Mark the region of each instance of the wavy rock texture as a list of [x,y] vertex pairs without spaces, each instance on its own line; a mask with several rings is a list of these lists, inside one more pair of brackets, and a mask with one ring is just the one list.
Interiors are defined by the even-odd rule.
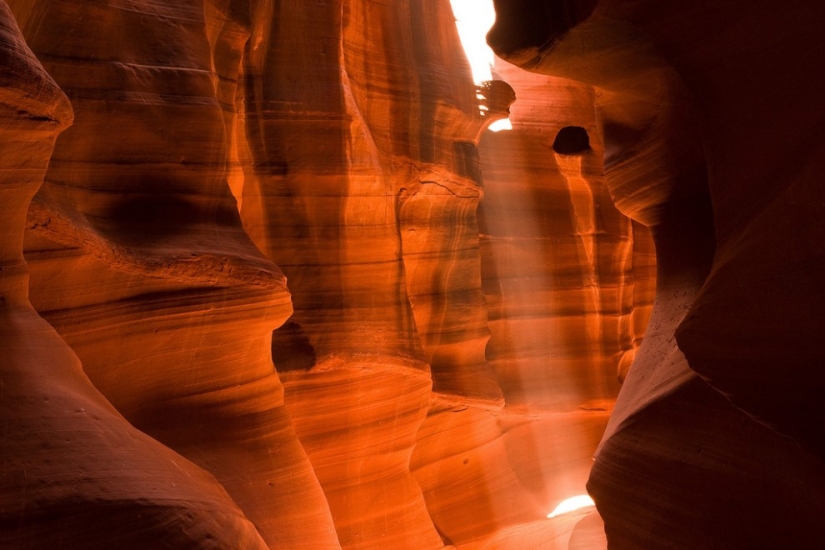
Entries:
[[341,543],[346,547],[440,548],[444,545],[432,523],[420,489],[408,467],[417,432],[426,415],[432,381],[424,357],[406,287],[399,226],[400,194],[419,178],[418,172],[430,165],[453,164],[452,139],[481,128],[472,83],[452,80],[449,66],[467,72],[459,51],[443,49],[443,33],[456,44],[455,30],[439,22],[449,20],[450,10],[444,2],[415,2],[392,5],[376,2],[291,3],[282,4],[276,17],[284,30],[271,38],[268,51],[250,59],[246,110],[247,144],[254,169],[249,185],[244,187],[244,204],[260,204],[260,214],[242,209],[247,225],[261,247],[288,275],[295,312],[287,328],[273,335],[273,357],[286,389],[286,404],[325,492]]
[[[32,230],[26,247],[32,266],[32,301],[77,353],[93,383],[132,424],[213,473],[270,545],[336,548],[337,542],[325,498],[283,406],[283,389],[270,360],[270,334],[292,311],[282,272],[258,251],[244,231],[227,182],[231,141],[226,137],[234,121],[221,107],[227,84],[215,71],[240,71],[238,56],[221,42],[220,24],[237,34],[243,31],[218,18],[224,6],[214,6],[207,18],[202,1],[166,5],[113,2],[79,4],[72,2],[12,2],[27,40],[73,103],[76,123],[57,140],[45,181],[28,216]],[[81,28],[92,23],[99,30],[89,35]]]
[[[485,201],[481,207],[485,284],[493,338],[486,352],[495,367],[509,405],[559,412],[581,409],[606,409],[618,391],[616,370],[638,346],[652,302],[653,289],[650,257],[652,244],[645,227],[635,226],[616,210],[604,184],[601,145],[595,117],[593,88],[570,80],[529,74],[501,61],[496,70],[525,98],[513,106],[511,115],[514,131],[485,134],[480,151],[485,162]],[[568,128],[583,128],[592,139],[579,150],[555,153]],[[558,353],[548,370],[547,359]]]
[[[3,370],[3,535],[14,548],[139,548],[604,548],[601,520],[592,510],[546,519],[559,500],[581,493],[622,379],[639,347],[652,300],[652,241],[643,226],[620,215],[608,197],[601,158],[619,163],[607,137],[636,122],[636,104],[615,103],[614,126],[596,123],[599,89],[567,79],[535,76],[502,64],[504,79],[477,88],[462,53],[447,0],[284,0],[186,0],[169,3],[132,0],[9,0],[23,36],[3,10],[3,63],[18,69],[3,73],[4,136],[9,139],[8,178],[29,181],[25,189],[10,186],[3,224],[3,298],[12,304],[0,351],[11,358]],[[648,226],[668,217],[644,191],[616,203]],[[484,135],[486,125],[505,115],[515,88],[514,131]],[[21,251],[24,229],[32,306],[28,306]],[[684,121],[675,116],[649,123],[670,128]],[[672,333],[671,317],[660,322],[662,338]]]
[[798,2],[779,12],[767,4],[688,2],[618,2],[606,0],[573,9],[573,2],[523,2],[503,9],[489,39],[500,54],[530,70],[579,80],[597,87],[597,109],[605,144],[606,182],[619,210],[652,228],[657,258],[657,290],[650,325],[624,385],[599,450],[589,484],[603,519],[611,548],[814,548],[822,543],[817,517],[823,514],[822,415],[816,411],[825,380],[821,371],[821,294],[812,285],[824,268],[820,224],[809,222],[822,216],[822,189],[816,182],[825,160],[821,135],[823,82],[810,82],[807,75],[822,71],[822,37],[815,28],[825,20],[825,11],[818,3]]
[[[317,100],[320,107],[343,119],[343,135],[321,133],[329,124],[316,118],[318,107],[303,115],[295,111],[295,101],[275,105],[268,113],[246,113],[264,120],[250,124],[274,142],[260,149],[260,155],[277,153],[286,173],[270,177],[256,173],[263,196],[244,195],[244,204],[264,204],[265,215],[248,217],[250,233],[273,236],[261,244],[289,276],[296,312],[287,332],[275,332],[273,354],[287,389],[287,404],[329,499],[339,536],[345,546],[439,547],[478,535],[480,525],[487,531],[525,516],[525,505],[511,506],[498,524],[487,515],[473,517],[468,512],[497,493],[509,496],[508,503],[530,503],[516,477],[509,470],[500,430],[488,409],[501,406],[502,393],[483,353],[489,334],[481,282],[475,211],[482,194],[475,141],[483,124],[465,62],[460,57],[449,11],[444,2],[414,2],[391,7],[372,2],[344,3],[342,26],[343,54],[326,57],[335,90],[344,89],[339,103],[331,103],[329,93]],[[464,473],[439,459],[468,449],[502,477],[492,489],[484,470],[477,470],[467,488],[455,490]],[[310,149],[286,149],[279,143],[312,123],[323,157]],[[307,72],[298,81],[305,87],[287,92],[304,98],[316,93],[318,74],[308,63],[297,63]],[[460,418],[474,430],[455,438],[453,410],[465,410],[469,404],[474,408]],[[283,94],[284,85],[275,80],[262,88]],[[266,230],[256,232],[253,223],[265,219]],[[270,80],[276,76],[271,70],[261,72]],[[342,401],[341,387],[352,397]],[[493,436],[493,446],[482,447]],[[530,519],[541,516],[533,509]]]
[[[582,493],[590,467],[592,446],[600,437],[618,389],[618,370],[633,354],[651,307],[654,278],[650,268],[651,240],[644,227],[635,226],[615,209],[603,181],[602,149],[596,125],[592,87],[568,80],[529,74],[499,60],[496,70],[512,84],[520,98],[511,110],[512,132],[487,133],[480,147],[485,164],[485,201],[480,209],[485,282],[492,338],[486,354],[496,369],[509,409],[522,418],[513,418],[512,454],[527,471],[518,471],[548,511],[564,498]],[[552,149],[563,128],[583,128],[592,138],[585,148],[564,155]],[[580,439],[566,442],[557,439],[559,429]],[[562,461],[579,465],[559,471],[554,461]],[[553,454],[536,451],[547,444],[558,449]],[[562,459],[557,453],[568,448],[573,454]],[[541,415],[542,421],[527,422],[531,415]]]
[[0,193],[3,209],[0,225],[0,413],[2,419],[0,523],[0,546],[7,548],[141,548],[166,546],[177,548],[266,548],[258,533],[210,475],[132,427],[91,384],[74,353],[30,305],[27,295],[28,275],[22,253],[24,225],[28,203],[41,184],[57,135],[72,123],[72,109],[66,97],[29,50],[6,4],[0,1],[0,141],[4,152],[0,166]]
[[[495,70],[514,87],[518,99],[511,108],[512,131],[485,134],[480,143],[485,195],[480,207],[482,273],[491,337],[485,353],[501,386],[506,405],[493,419],[478,412],[451,413],[450,431],[475,433],[481,443],[474,455],[461,447],[437,464],[443,473],[453,461],[465,470],[476,469],[475,481],[481,486],[473,505],[456,506],[457,497],[445,500],[444,513],[453,515],[454,529],[470,534],[502,532],[475,543],[475,547],[533,547],[542,538],[549,547],[567,548],[575,521],[540,519],[567,498],[584,493],[594,449],[602,433],[618,389],[617,370],[624,356],[634,354],[633,314],[641,318],[643,332],[652,299],[653,278],[649,268],[650,237],[641,230],[634,240],[630,221],[614,209],[603,183],[600,142],[596,131],[593,88],[575,82],[532,75],[499,60]],[[573,126],[586,129],[594,140],[577,154],[555,154],[552,147],[561,129]],[[489,458],[498,447],[502,457],[493,462]],[[495,466],[504,463],[509,466],[504,472]],[[467,416],[463,425],[454,417]]]

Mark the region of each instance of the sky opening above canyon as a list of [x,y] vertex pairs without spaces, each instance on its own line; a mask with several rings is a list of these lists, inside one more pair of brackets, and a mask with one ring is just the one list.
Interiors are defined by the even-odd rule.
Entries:
[[[492,0],[451,0],[452,7],[460,39],[471,68],[474,81],[478,84],[493,79],[492,68],[494,61],[494,55],[486,42],[486,34],[494,23],[496,16]],[[502,119],[491,124],[488,129],[492,131],[511,130],[512,126],[509,119]]]

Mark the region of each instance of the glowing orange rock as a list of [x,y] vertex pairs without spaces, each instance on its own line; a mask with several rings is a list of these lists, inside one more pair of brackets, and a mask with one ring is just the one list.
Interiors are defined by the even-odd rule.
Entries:
[[30,306],[27,297],[28,277],[22,251],[24,222],[29,201],[42,182],[56,136],[73,121],[69,101],[29,51],[6,4],[0,1],[0,142],[5,153],[0,161],[0,195],[3,207],[0,226],[0,413],[2,420],[0,522],[0,546],[19,549],[55,547],[102,549],[115,547],[142,548],[170,545],[176,548],[238,548],[259,550],[266,547],[257,532],[210,475],[130,426],[90,383],[74,353]]
[[[282,267],[288,278],[295,311],[290,321],[273,335],[273,358],[285,385],[287,407],[327,497],[343,547],[442,548],[444,543],[433,525],[420,488],[409,469],[410,456],[430,404],[432,379],[417,323],[428,318],[429,296],[417,301],[407,290],[421,287],[431,267],[407,270],[408,247],[414,245],[401,233],[423,221],[411,215],[422,180],[441,190],[457,159],[455,140],[472,141],[482,125],[471,80],[457,81],[447,67],[468,73],[460,54],[447,3],[334,2],[317,4],[295,3],[278,14],[282,29],[251,61],[244,144],[253,167],[244,188],[242,213],[245,225],[262,250]],[[477,332],[484,331],[483,312],[461,337],[481,356]],[[475,292],[472,308],[481,306],[481,292]]]
[[[216,3],[206,15],[202,1],[165,5],[136,4],[127,9],[117,1],[79,5],[56,2],[12,2],[27,38],[71,100],[76,114],[75,125],[58,139],[44,184],[29,214],[31,228],[26,250],[32,265],[32,298],[38,310],[52,323],[80,357],[92,382],[130,422],[212,473],[258,529],[268,545],[339,546],[325,498],[284,407],[282,387],[270,357],[270,333],[291,314],[290,298],[282,272],[259,252],[244,231],[228,182],[234,107],[224,110],[218,100],[234,99],[229,81],[216,88],[218,67],[224,77],[240,74],[240,51],[245,41],[225,43],[251,32],[243,22],[227,23],[229,36],[214,29],[227,8]],[[91,19],[100,28],[86,40],[75,39],[89,33],[74,26]]]
[[[30,162],[45,183],[28,211],[25,252],[31,266],[31,302],[73,349],[69,350],[40,318],[2,338],[14,360],[39,352],[68,366],[54,376],[24,369],[7,414],[15,433],[44,433],[3,454],[15,475],[31,454],[46,464],[58,450],[37,447],[73,422],[89,422],[109,436],[83,430],[86,455],[69,446],[67,473],[101,463],[91,451],[126,469],[109,480],[98,467],[78,501],[85,514],[55,529],[25,512],[9,519],[13,541],[34,548],[64,539],[66,547],[112,548],[113,535],[88,532],[116,525],[125,546],[154,548],[159,537],[177,548],[527,548],[543,544],[572,549],[604,545],[598,516],[591,509],[547,519],[557,502],[581,491],[618,388],[640,341],[651,300],[650,239],[612,207],[607,187],[621,208],[653,226],[666,218],[668,187],[655,178],[638,191],[632,168],[624,185],[604,185],[601,136],[636,136],[636,116],[650,115],[649,102],[625,105],[609,94],[602,104],[611,128],[597,126],[593,106],[598,94],[588,85],[501,69],[514,88],[499,80],[479,87],[471,82],[447,1],[331,0],[327,1],[187,0],[181,2],[12,0],[24,36],[71,101],[77,120],[50,148],[59,128],[29,116],[32,153],[12,148],[14,162]],[[10,194],[9,242],[16,242],[8,261],[17,264],[28,196]],[[44,384],[61,412],[43,426],[31,413]],[[480,137],[484,127],[507,111],[516,88],[512,133]],[[117,514],[85,505],[102,494],[123,497]],[[14,475],[8,500],[14,514],[29,505]],[[679,125],[678,109],[651,123],[656,131]],[[609,167],[621,166],[622,147],[606,147]],[[657,325],[658,344],[673,334],[669,319]],[[1,279],[19,286],[8,294],[22,300],[23,277]],[[58,494],[67,486],[62,478],[46,490]],[[32,351],[31,337],[53,343]],[[681,294],[667,305],[685,306]]]
[[[480,145],[484,198],[480,205],[481,271],[492,337],[484,355],[496,371],[506,406],[501,408],[435,407],[422,429],[421,443],[413,455],[413,469],[422,486],[439,531],[456,544],[477,547],[531,546],[536,539],[565,545],[576,523],[548,522],[546,516],[560,500],[583,492],[594,452],[618,390],[617,366],[624,353],[632,353],[634,343],[629,326],[633,310],[643,316],[649,308],[649,296],[633,301],[633,241],[629,220],[614,210],[603,184],[591,88],[568,81],[529,75],[500,63],[495,70],[511,82],[519,99],[511,106],[512,131],[483,135]],[[552,143],[560,129],[572,125],[588,126],[597,151],[581,150],[579,156],[553,156]],[[636,282],[642,297],[653,284],[650,277],[639,272]],[[464,492],[451,485],[451,479],[461,480]]]

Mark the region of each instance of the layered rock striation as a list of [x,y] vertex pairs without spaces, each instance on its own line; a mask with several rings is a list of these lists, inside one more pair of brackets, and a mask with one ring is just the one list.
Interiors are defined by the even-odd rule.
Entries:
[[[29,44],[71,100],[75,113],[74,125],[57,140],[43,186],[29,211],[27,253],[32,270],[31,301],[79,356],[92,382],[133,425],[211,472],[253,523],[267,545],[334,547],[338,544],[324,495],[283,405],[283,389],[270,359],[270,333],[292,313],[290,298],[282,272],[259,252],[243,229],[229,185],[233,119],[222,106],[232,60],[238,75],[240,61],[213,30],[223,23],[238,35],[242,26],[217,19],[230,7],[191,2],[166,5],[133,3],[11,2]],[[99,31],[87,36],[82,25],[94,25]]]
[[492,335],[486,355],[496,370],[507,404],[502,419],[512,466],[532,495],[548,513],[561,501],[583,493],[592,462],[593,450],[601,436],[619,390],[619,381],[638,345],[650,311],[655,278],[651,270],[652,241],[646,229],[623,216],[614,207],[603,178],[602,145],[594,107],[593,87],[567,79],[531,74],[499,60],[496,71],[512,85],[520,99],[511,108],[512,131],[486,134],[481,141],[481,154],[485,162],[485,199],[481,206],[482,268]]
[[779,12],[767,4],[616,2],[524,2],[500,7],[498,22],[487,38],[499,54],[532,71],[575,79],[596,86],[598,120],[604,137],[606,181],[618,209],[651,229],[656,247],[657,291],[649,327],[621,392],[596,458],[589,485],[603,519],[611,548],[813,548],[822,542],[816,519],[823,511],[822,418],[814,409],[823,387],[821,346],[817,345],[819,293],[810,286],[822,269],[819,224],[798,225],[821,215],[821,191],[816,180],[825,158],[820,152],[823,111],[818,107],[823,85],[807,78],[821,69],[821,36],[814,29],[825,17],[821,6],[803,1]]
[[211,475],[131,426],[91,383],[76,355],[48,323],[36,313],[28,299],[28,274],[22,251],[27,206],[43,180],[57,136],[72,123],[72,108],[68,99],[29,50],[6,3],[0,2],[0,139],[4,152],[0,166],[0,195],[2,202],[0,225],[0,412],[2,423],[0,454],[2,461],[0,508],[0,546],[20,549],[56,547],[101,549],[114,547],[143,548],[163,543],[176,548],[227,548],[262,549],[266,547],[259,534]]
[[[181,2],[12,0],[0,4],[3,127],[1,251],[3,473],[0,542],[14,548],[405,548],[598,548],[604,545],[599,516],[593,510],[546,519],[558,502],[583,492],[593,455],[632,357],[638,357],[623,391],[627,394],[645,351],[671,337],[676,317],[661,317],[653,344],[641,343],[652,300],[651,226],[654,237],[694,242],[675,231],[694,211],[670,223],[670,203],[637,190],[632,168],[622,193],[602,173],[622,163],[614,136],[643,136],[648,124],[663,133],[692,119],[682,95],[663,120],[651,115],[660,96],[603,102],[604,89],[565,78],[530,75],[503,63],[498,69],[505,81],[473,84],[447,0],[321,0],[186,0]],[[684,195],[665,168],[704,166],[698,145],[683,155],[667,145],[651,156],[651,190],[661,183],[699,203],[708,196],[700,176]],[[713,239],[701,238],[677,265],[700,263],[690,287],[705,274]],[[514,97],[512,132],[495,134],[483,130],[506,112]],[[661,88],[682,90],[666,70]],[[633,407],[624,406],[612,426],[622,426]],[[683,313],[682,294],[667,304]],[[669,271],[660,269],[660,291],[667,284]]]

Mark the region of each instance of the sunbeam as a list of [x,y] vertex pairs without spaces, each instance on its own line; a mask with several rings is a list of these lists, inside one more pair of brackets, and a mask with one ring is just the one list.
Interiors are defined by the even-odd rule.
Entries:
[[[460,39],[471,68],[474,81],[478,84],[494,79],[493,68],[495,56],[486,42],[486,34],[495,22],[495,11],[491,0],[451,0],[453,10]],[[487,129],[494,132],[513,129],[509,119],[503,119],[492,123]]]

